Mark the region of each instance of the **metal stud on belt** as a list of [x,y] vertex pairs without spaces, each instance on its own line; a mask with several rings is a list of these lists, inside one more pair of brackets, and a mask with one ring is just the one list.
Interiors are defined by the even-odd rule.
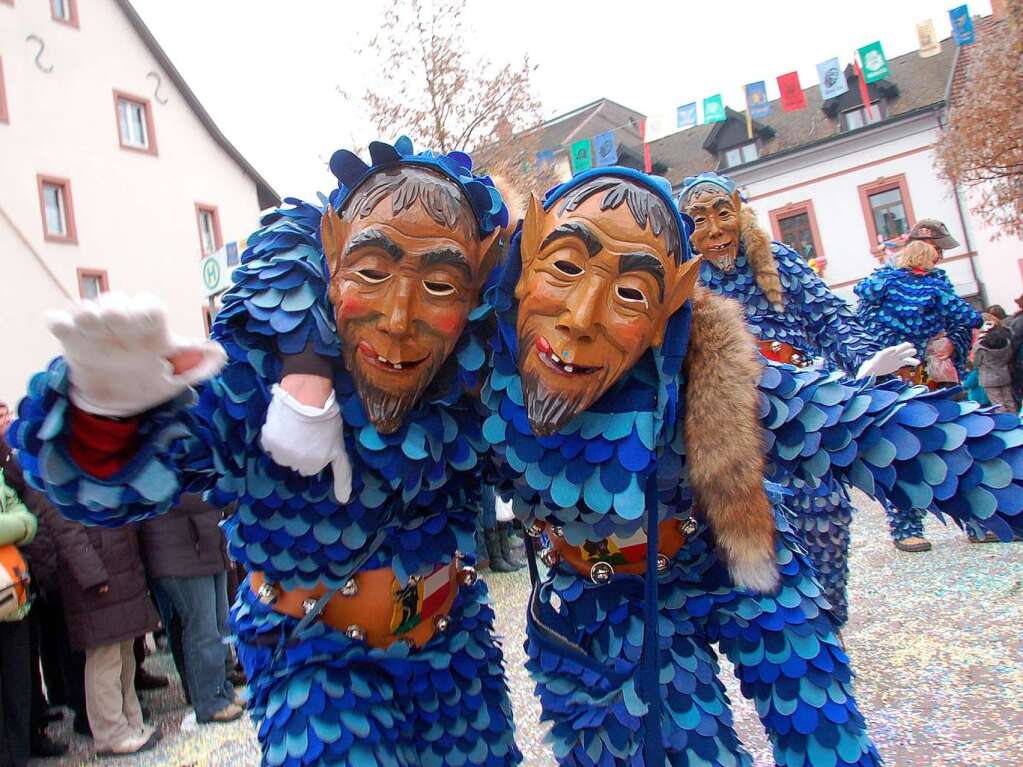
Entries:
[[318,599],[310,597],[303,600],[302,605],[303,614],[308,615],[315,609]]
[[461,584],[466,587],[470,588],[475,585],[478,580],[478,573],[475,567],[467,566],[460,570],[459,575]]
[[683,521],[680,527],[680,532],[687,538],[695,534],[698,527],[696,520],[690,517]]
[[556,549],[552,548],[546,548],[540,554],[540,558],[547,567],[554,567],[560,560],[560,555]]
[[780,352],[783,348],[780,342],[775,340],[770,343],[769,347],[772,352],[776,354]]
[[670,559],[666,555],[658,553],[657,558],[657,569],[658,573],[665,573],[670,567]]
[[341,588],[340,593],[343,597],[353,597],[358,595],[358,585],[354,578],[350,578]]
[[609,582],[615,573],[613,566],[609,562],[600,561],[593,564],[590,570],[590,578],[593,583],[599,585],[603,585]]
[[265,582],[260,585],[257,593],[257,597],[261,603],[267,606],[272,606],[277,600],[280,594],[280,590],[276,585],[269,582]]
[[538,521],[534,520],[526,530],[526,532],[530,537],[537,538],[541,537],[544,531],[544,525]]
[[558,538],[564,538],[564,526],[553,526],[551,529],[551,533]]
[[439,633],[443,633],[447,632],[451,624],[451,619],[446,615],[441,615],[434,618],[434,622],[436,629]]
[[355,641],[361,641],[366,639],[366,632],[364,628],[356,624],[352,624],[345,630],[345,634],[348,639]]

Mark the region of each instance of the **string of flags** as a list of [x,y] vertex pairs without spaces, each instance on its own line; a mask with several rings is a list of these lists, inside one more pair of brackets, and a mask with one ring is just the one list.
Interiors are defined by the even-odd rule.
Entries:
[[[630,125],[611,129],[596,135],[574,141],[569,147],[570,164],[573,175],[587,169],[617,164],[619,158],[615,132]],[[857,76],[862,104],[868,112],[873,109],[866,86],[891,76],[881,42],[877,40],[854,50],[851,63]],[[850,90],[838,56],[816,64],[821,98],[825,101],[839,97]],[[753,138],[753,120],[767,117],[773,108],[767,94],[766,81],[761,80],[744,85],[747,136]],[[781,108],[785,113],[807,108],[807,98],[796,70],[776,76]],[[974,27],[967,4],[948,10],[953,36],[957,45],[966,46],[975,43]],[[916,24],[920,56],[925,58],[939,54],[942,49],[931,18]],[[722,122],[727,118],[723,96],[719,93],[702,99],[702,124]],[[676,128],[681,130],[700,124],[697,100],[676,107]],[[555,165],[555,148],[537,152],[535,159],[537,167],[541,169]],[[650,148],[646,138],[646,119],[640,121],[639,130],[644,148],[644,165],[647,172],[651,170]]]
[[[880,40],[856,49],[853,55],[853,66],[861,75],[861,87],[878,81],[890,76],[890,70]],[[817,64],[820,94],[823,100],[833,99],[847,92],[848,87],[838,56]],[[780,107],[785,112],[804,109],[807,105],[806,95],[800,82],[798,72],[794,71],[777,76],[776,80],[780,94]],[[746,108],[747,130],[752,139],[752,120],[769,116],[772,106],[767,97],[765,80],[744,85]],[[963,46],[975,43],[975,34],[968,6],[964,4],[949,11],[953,35],[957,45]],[[921,57],[930,57],[942,52],[932,18],[916,24]],[[724,101],[720,93],[702,99],[702,125],[726,120]],[[685,129],[701,124],[697,112],[698,102],[693,101],[676,108],[676,129]],[[864,104],[869,108],[869,98],[864,98]]]

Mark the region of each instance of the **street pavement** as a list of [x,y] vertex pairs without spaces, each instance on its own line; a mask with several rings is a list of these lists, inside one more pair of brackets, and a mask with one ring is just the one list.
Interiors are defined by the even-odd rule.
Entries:
[[[858,675],[857,695],[878,749],[891,767],[1018,767],[1023,761],[1023,544],[969,544],[963,534],[930,518],[926,529],[935,549],[923,554],[900,553],[890,544],[881,507],[858,494],[854,500],[862,511],[854,519],[851,563],[851,620],[842,635]],[[113,760],[114,765],[182,767],[254,767],[259,764],[258,746],[248,719],[225,725],[208,725],[184,733],[179,725],[189,712],[177,683],[167,690],[142,695],[165,736],[156,749],[144,755]],[[524,767],[555,767],[523,664],[524,609],[529,579],[524,570],[507,576],[487,573],[505,650],[520,747],[525,755]],[[755,767],[772,767],[770,748],[751,705],[743,699],[726,660],[722,662],[739,733],[755,758]],[[72,753],[63,759],[32,762],[40,767],[96,764],[87,739],[72,735]],[[160,654],[148,659],[146,668],[174,675],[168,654]],[[50,730],[67,738],[68,721]]]

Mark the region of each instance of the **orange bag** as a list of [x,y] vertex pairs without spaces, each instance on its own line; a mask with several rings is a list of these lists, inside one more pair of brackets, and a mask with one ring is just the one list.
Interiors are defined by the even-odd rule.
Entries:
[[28,602],[28,586],[30,579],[27,565],[18,548],[12,544],[0,546],[0,621],[7,620]]

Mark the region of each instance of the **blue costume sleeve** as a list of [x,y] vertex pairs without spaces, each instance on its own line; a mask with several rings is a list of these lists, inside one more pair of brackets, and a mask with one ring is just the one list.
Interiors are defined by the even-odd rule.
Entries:
[[793,313],[797,313],[806,331],[806,338],[816,341],[816,351],[824,357],[830,365],[855,375],[860,365],[882,347],[866,333],[847,304],[830,290],[804,259],[785,245],[773,243],[773,251],[779,270],[779,276],[785,292],[786,302],[794,305],[788,307]]
[[900,509],[927,509],[940,518],[948,514],[960,527],[995,532],[1004,542],[1023,531],[1023,428],[1017,415],[992,412],[971,401],[954,401],[958,389],[929,391],[923,387],[907,387],[898,380],[876,385],[865,382],[850,382],[837,374],[796,371],[789,367],[768,365],[761,381],[761,410],[772,474],[780,468],[816,486],[830,475]]
[[214,336],[223,346],[230,360],[224,370],[208,383],[142,415],[137,436],[139,449],[127,464],[105,481],[87,474],[72,460],[66,445],[69,381],[65,362],[59,358],[33,379],[11,433],[31,483],[50,497],[67,517],[88,524],[115,526],[135,522],[170,509],[182,492],[214,491],[215,499],[222,504],[237,496],[244,484],[260,485],[261,468],[247,465],[246,448],[256,443],[266,415],[270,384],[279,378],[281,354],[301,351],[309,345],[325,357],[340,354],[333,318],[326,296],[326,273],[318,241],[319,208],[291,199],[292,207],[276,210],[263,219],[264,227],[253,234],[215,324]]
[[835,633],[835,627],[820,589],[812,575],[813,569],[802,553],[783,519],[779,519],[778,564],[782,582],[776,595],[751,595],[747,592],[732,591],[727,599],[717,600],[709,617],[710,633],[733,664],[744,696],[752,700],[772,743],[775,764],[781,767],[875,767],[882,763],[866,732],[866,724],[853,695],[853,671]]

